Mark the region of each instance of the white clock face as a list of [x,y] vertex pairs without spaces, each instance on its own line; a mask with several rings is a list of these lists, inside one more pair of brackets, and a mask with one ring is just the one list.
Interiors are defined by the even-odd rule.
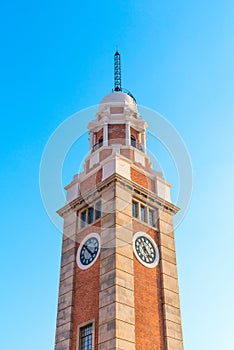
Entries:
[[97,259],[100,253],[100,236],[96,233],[92,233],[88,235],[87,235],[81,243],[78,249],[76,258],[77,264],[79,268],[84,270],[87,269],[93,265]]
[[151,237],[151,236],[143,232],[138,232],[134,235],[133,240],[133,248],[136,258],[145,266],[149,268],[153,268],[156,267],[159,261],[159,251],[157,246],[155,242]]

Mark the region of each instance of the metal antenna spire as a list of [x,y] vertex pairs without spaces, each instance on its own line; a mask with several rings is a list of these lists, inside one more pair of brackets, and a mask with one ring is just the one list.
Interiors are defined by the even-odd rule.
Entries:
[[114,91],[122,91],[121,82],[121,70],[120,55],[118,51],[116,51],[114,57]]

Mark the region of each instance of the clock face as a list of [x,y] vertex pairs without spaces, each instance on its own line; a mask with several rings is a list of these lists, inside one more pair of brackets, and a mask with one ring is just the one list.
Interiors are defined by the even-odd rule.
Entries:
[[159,253],[158,248],[154,240],[147,234],[143,232],[139,232],[134,235],[133,243],[133,247],[135,255],[140,262],[145,266],[151,268],[155,267],[158,264],[159,260]]
[[76,258],[78,266],[82,269],[86,269],[90,267],[94,264],[98,257],[100,252],[100,239],[99,235],[95,233],[90,233],[92,234],[87,235],[80,245],[77,252],[77,256]]

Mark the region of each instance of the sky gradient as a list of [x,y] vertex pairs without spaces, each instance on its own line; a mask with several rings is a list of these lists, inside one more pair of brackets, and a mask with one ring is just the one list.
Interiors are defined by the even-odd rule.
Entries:
[[[3,3],[0,12],[1,55],[0,60],[1,136],[1,215],[2,229],[0,262],[1,266],[1,327],[0,350],[32,350],[53,349],[54,344],[61,246],[61,235],[51,222],[45,211],[40,195],[39,178],[40,160],[46,143],[59,124],[76,112],[97,104],[113,88],[113,55],[117,45],[121,53],[123,86],[131,91],[139,104],[157,111],[172,123],[182,138],[190,155],[193,169],[193,195],[187,215],[175,232],[185,350],[233,350],[234,343],[233,322],[234,309],[233,252],[234,242],[233,225],[234,165],[233,158],[234,102],[233,98],[234,84],[234,2],[229,0],[217,1],[129,1],[66,1],[49,1],[32,2],[24,0]],[[63,186],[71,181],[73,174],[77,172],[88,147],[85,134],[80,143],[75,144],[65,161],[63,171]],[[166,179],[174,185],[176,181],[175,171],[171,166],[163,149],[158,145],[154,151],[164,168]]]

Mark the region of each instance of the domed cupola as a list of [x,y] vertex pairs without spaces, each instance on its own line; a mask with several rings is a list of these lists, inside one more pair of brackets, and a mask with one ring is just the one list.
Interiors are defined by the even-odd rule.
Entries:
[[132,97],[128,94],[121,91],[113,91],[113,92],[105,96],[101,101],[99,105],[98,112],[98,117],[100,118],[106,112],[108,112],[112,114],[120,114],[124,113],[124,111],[135,113],[135,117],[136,116],[138,115],[137,106],[135,101],[133,97]]
[[142,152],[146,152],[146,139],[145,135],[147,124],[140,116],[138,112],[136,101],[132,94],[126,90],[123,91],[121,84],[120,54],[117,51],[114,56],[114,87],[112,91],[101,100],[96,115],[96,119],[92,121],[88,124],[88,128],[90,131],[90,149],[92,153],[104,147],[112,147],[114,144],[122,147],[133,147]]

